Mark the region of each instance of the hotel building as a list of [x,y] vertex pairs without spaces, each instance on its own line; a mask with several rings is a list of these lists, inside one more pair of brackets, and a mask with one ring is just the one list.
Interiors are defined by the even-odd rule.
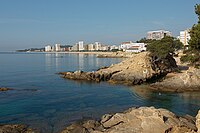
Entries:
[[188,43],[191,38],[189,33],[190,31],[188,28],[187,30],[181,31],[180,32],[180,36],[178,37],[180,40],[180,42],[182,42],[185,48],[188,49],[189,43]]
[[156,31],[151,31],[147,32],[147,37],[145,38],[155,40],[160,40],[166,36],[172,36],[171,32],[163,30],[160,30]]

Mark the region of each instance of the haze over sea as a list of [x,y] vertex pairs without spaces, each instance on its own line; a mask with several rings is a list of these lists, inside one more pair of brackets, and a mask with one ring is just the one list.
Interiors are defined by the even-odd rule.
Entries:
[[106,113],[112,113],[122,111],[131,107],[146,106],[152,106],[165,108],[179,115],[189,114],[195,116],[200,105],[200,101],[199,92],[175,94],[169,93],[154,93],[144,89],[146,87],[135,87],[109,84],[105,82],[98,83],[92,82],[85,82],[68,80],[60,78],[61,77],[55,73],[66,71],[84,70],[85,71],[94,71],[101,67],[117,63],[123,60],[118,58],[96,58],[96,55],[70,54],[23,53],[0,53],[0,86],[5,87],[14,88],[15,90],[4,92],[0,92],[0,124],[17,123],[27,124],[34,128],[38,129],[45,133],[48,132],[53,133],[59,131],[67,125],[78,120],[90,118],[97,118]]

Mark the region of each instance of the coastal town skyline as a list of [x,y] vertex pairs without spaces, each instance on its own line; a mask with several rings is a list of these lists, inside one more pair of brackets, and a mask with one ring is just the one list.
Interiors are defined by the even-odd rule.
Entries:
[[[119,44],[124,41],[136,41],[146,36],[146,32],[153,30],[158,30],[162,29],[171,31],[174,36],[178,36],[179,32],[192,27],[192,25],[196,23],[197,17],[193,13],[194,9],[194,5],[199,2],[197,0],[187,1],[163,1],[165,2],[156,1],[152,2],[146,1],[135,2],[131,1],[120,2],[106,1],[96,2],[90,1],[84,2],[78,1],[70,2],[62,1],[58,2],[52,1],[48,3],[36,1],[29,2],[22,0],[15,2],[14,0],[12,5],[6,1],[2,2],[0,6],[0,26],[1,30],[0,33],[1,37],[0,42],[0,51],[13,51],[20,49],[34,47],[43,47],[46,43],[54,44],[58,43],[63,44],[67,43],[72,44],[80,40],[87,40],[87,42],[94,42],[96,41],[111,45],[115,44]],[[179,6],[175,3],[183,2]]]

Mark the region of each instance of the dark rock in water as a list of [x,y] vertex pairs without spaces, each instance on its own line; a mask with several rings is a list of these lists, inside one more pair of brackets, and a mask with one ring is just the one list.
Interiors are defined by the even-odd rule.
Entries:
[[147,80],[164,75],[176,69],[177,67],[175,60],[171,57],[170,56],[165,59],[160,60],[154,59],[151,57],[149,53],[145,52],[138,54],[136,54],[132,57],[118,64],[112,65],[109,67],[104,67],[94,72],[85,72],[81,71],[69,72],[63,72],[59,73],[64,78],[76,80],[86,80],[99,82],[102,81],[109,81],[115,83],[123,83],[131,85],[140,84],[147,81]]
[[28,126],[22,125],[0,125],[0,133],[38,133],[38,132],[31,130],[33,129],[28,128]]
[[12,90],[14,89],[2,87],[1,89],[0,87],[0,91],[7,91]]
[[89,133],[96,129],[96,130],[100,130],[100,128],[103,129],[98,121],[92,120],[87,120],[89,121],[85,121],[78,123],[76,123],[72,124],[64,129],[61,133]]

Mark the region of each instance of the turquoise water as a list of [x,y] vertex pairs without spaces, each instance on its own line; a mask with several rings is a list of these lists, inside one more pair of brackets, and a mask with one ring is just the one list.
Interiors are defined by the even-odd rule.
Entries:
[[106,113],[112,113],[122,111],[134,106],[152,106],[166,108],[179,115],[189,114],[195,116],[200,106],[200,93],[189,93],[173,94],[167,93],[159,95],[159,93],[154,93],[147,90],[145,86],[134,87],[119,85],[112,85],[105,82],[98,83],[92,82],[84,82],[68,80],[60,78],[61,77],[55,73],[66,71],[73,71],[78,70],[89,71],[93,71],[103,66],[108,66],[122,61],[122,59],[96,58],[96,55],[72,54],[53,54],[31,53],[0,53],[0,87],[6,87],[13,88],[16,90],[5,92],[0,92],[0,124],[18,123],[31,125],[30,126],[39,130],[44,133],[55,133],[61,130],[62,128],[71,123],[78,120],[92,118],[97,118]]

